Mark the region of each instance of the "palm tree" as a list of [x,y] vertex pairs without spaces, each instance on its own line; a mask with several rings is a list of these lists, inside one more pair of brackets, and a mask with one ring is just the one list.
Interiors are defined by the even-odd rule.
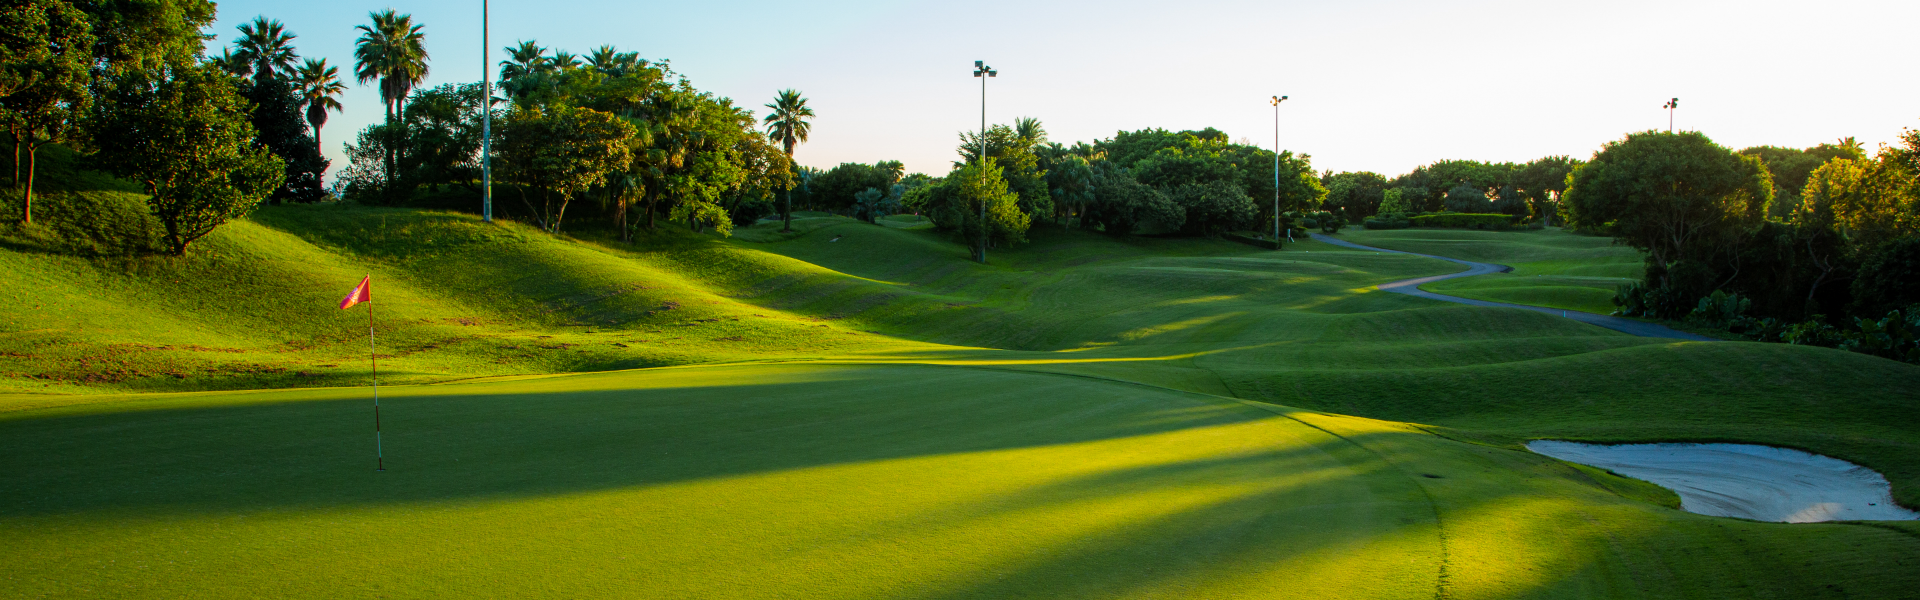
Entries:
[[231,49],[223,48],[221,55],[209,57],[209,62],[222,70],[236,77],[244,77],[251,74],[252,68],[249,61],[232,53]]
[[566,51],[560,50],[556,50],[552,57],[546,65],[549,72],[558,72],[563,71],[581,66],[581,62],[578,56]]
[[[764,105],[773,110],[764,118],[769,137],[782,145],[791,164],[795,145],[807,141],[810,131],[809,119],[815,117],[814,111],[806,105],[807,100],[796,90],[789,89],[778,92],[775,102]],[[786,190],[783,214],[783,231],[791,231],[791,186]]]
[[325,58],[317,60],[308,59],[297,69],[296,82],[300,93],[306,102],[306,116],[314,131],[317,149],[323,149],[320,139],[321,129],[328,117],[328,111],[340,112],[343,108],[337,97],[347,89],[339,78],[337,67],[327,66]]
[[1030,146],[1044,142],[1047,135],[1041,123],[1037,118],[1023,117],[1016,120],[1015,131],[1016,137],[1025,141],[1024,143]]
[[414,86],[422,82],[428,74],[428,54],[424,48],[423,26],[411,24],[411,15],[398,15],[392,8],[382,12],[369,13],[373,24],[356,26],[362,34],[355,44],[356,78],[361,85],[377,80],[383,101],[386,105],[386,121],[390,131],[386,151],[387,184],[392,185],[395,157],[394,121],[400,105]]
[[234,62],[246,64],[257,81],[263,82],[277,74],[290,74],[294,71],[295,61],[298,57],[291,42],[296,36],[285,31],[284,25],[277,20],[270,20],[263,16],[257,16],[253,22],[240,24],[237,29],[243,34],[234,40],[236,51],[228,58]]
[[546,62],[551,59],[546,56],[546,49],[537,45],[537,40],[525,40],[514,46],[505,47],[509,59],[499,62],[501,87],[509,97],[518,100],[525,97],[535,82],[546,71]]

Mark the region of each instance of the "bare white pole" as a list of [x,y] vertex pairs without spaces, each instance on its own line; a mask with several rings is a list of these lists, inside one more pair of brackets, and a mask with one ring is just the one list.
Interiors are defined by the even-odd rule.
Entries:
[[482,160],[483,220],[491,223],[490,148],[490,131],[492,96],[491,78],[489,9],[488,0],[483,0],[483,97],[482,101],[483,121],[483,156]]

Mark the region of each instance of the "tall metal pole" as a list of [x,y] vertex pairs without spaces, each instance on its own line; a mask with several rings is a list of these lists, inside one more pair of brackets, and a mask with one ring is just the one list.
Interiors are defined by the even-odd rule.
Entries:
[[483,156],[482,161],[483,221],[492,222],[491,213],[490,158],[491,158],[490,139],[491,110],[492,100],[490,49],[489,4],[488,0],[483,0],[483,97],[482,101],[483,121]]
[[[986,97],[986,78],[997,77],[997,71],[977,60],[975,64],[976,70],[972,75],[982,80],[981,126],[979,137],[980,149],[977,166],[980,170],[981,188],[984,193],[986,176],[985,161],[987,152]],[[980,200],[981,205],[980,220],[981,231],[977,256],[980,263],[985,265],[985,255],[988,239],[986,200],[984,196]]]
[[1281,233],[1280,201],[1279,180],[1279,162],[1280,150],[1279,146],[1278,109],[1281,102],[1285,101],[1288,97],[1284,96],[1273,97],[1271,103],[1275,109],[1274,148],[1274,210],[1273,214],[1274,222],[1274,237],[1276,249],[1280,247]]

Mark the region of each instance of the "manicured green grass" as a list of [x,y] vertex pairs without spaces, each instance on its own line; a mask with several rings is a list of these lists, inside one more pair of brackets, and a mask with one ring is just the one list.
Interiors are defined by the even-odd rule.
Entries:
[[1520,452],[1451,441],[1402,424],[1304,412],[1096,379],[973,368],[914,366],[763,365],[675,369],[387,389],[383,399],[388,471],[370,470],[369,405],[362,389],[75,398],[68,404],[0,415],[0,466],[19,492],[0,509],[10,540],[0,551],[8,595],[341,597],[552,596],[579,597],[1466,597],[1580,595],[1725,597],[1756,586],[1801,598],[1826,593],[1823,581],[1784,567],[1843,569],[1849,595],[1896,595],[1914,574],[1900,566],[1920,540],[1886,530],[1849,525],[1787,526],[1694,516],[1612,492],[1658,497],[1632,482]]
[[[333,206],[268,208],[217,233],[186,258],[83,258],[17,247],[0,253],[0,275],[14,285],[0,314],[0,403],[1,596],[552,597],[1900,597],[1920,585],[1920,532],[1904,526],[1760,524],[1680,513],[1666,490],[1524,452],[1525,439],[1736,441],[1794,446],[1851,460],[1885,472],[1903,503],[1920,506],[1920,367],[1815,347],[1642,339],[1530,311],[1459,306],[1376,291],[1379,283],[1458,270],[1447,262],[1299,242],[1278,253],[1216,240],[1125,238],[1038,226],[1027,245],[992,249],[984,267],[939,232],[888,218],[879,226],[824,214],[798,214],[791,233],[765,221],[724,240],[667,227],[632,244],[551,235],[454,213]],[[1358,243],[1516,265],[1515,276],[1632,277],[1638,259],[1598,240],[1558,232],[1343,232]],[[375,274],[388,472],[372,473],[364,312],[332,307],[363,273]],[[1519,294],[1524,286],[1480,285],[1478,294]],[[1577,293],[1532,291],[1563,303]]]
[[1353,229],[1341,232],[1342,239],[1377,247],[1508,265],[1514,272],[1440,281],[1421,286],[1425,290],[1462,297],[1607,314],[1614,310],[1611,300],[1618,286],[1640,278],[1643,270],[1642,254],[1628,247],[1613,245],[1610,238],[1579,235],[1556,229],[1501,232],[1451,229],[1367,230]]

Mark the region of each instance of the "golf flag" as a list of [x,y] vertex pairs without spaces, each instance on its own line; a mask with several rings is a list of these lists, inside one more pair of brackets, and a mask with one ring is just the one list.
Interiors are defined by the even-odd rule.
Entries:
[[381,439],[380,414],[377,373],[377,354],[375,350],[373,305],[371,304],[370,285],[371,276],[367,275],[361,282],[352,289],[339,305],[340,309],[347,309],[363,302],[369,303],[369,358],[372,369],[372,383],[376,440],[376,467],[378,471],[384,471],[384,454]]
[[346,309],[362,302],[368,302],[371,300],[370,293],[370,275],[368,275],[354,288],[349,293],[341,302],[339,308]]

